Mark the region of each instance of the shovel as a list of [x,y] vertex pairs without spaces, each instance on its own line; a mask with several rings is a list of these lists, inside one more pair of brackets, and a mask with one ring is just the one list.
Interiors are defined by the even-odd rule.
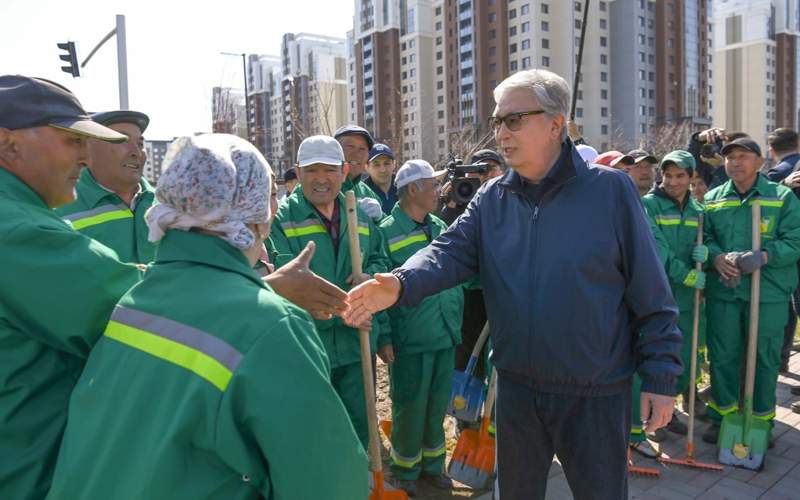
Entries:
[[483,381],[473,375],[478,358],[489,335],[489,325],[487,321],[484,326],[477,340],[470,357],[465,371],[454,371],[450,400],[447,413],[464,422],[476,422],[480,420],[480,413],[484,397],[485,385]]
[[[689,385],[688,418],[688,426],[686,450],[685,458],[660,457],[656,460],[661,462],[709,470],[722,471],[723,467],[717,464],[710,464],[697,461],[694,455],[694,420],[696,393],[697,356],[700,312],[700,300],[701,291],[696,288],[694,296],[693,321]],[[704,218],[700,213],[696,242],[698,246],[703,244],[703,232]],[[702,271],[702,263],[697,262],[694,269],[698,272]]]
[[[768,446],[771,429],[770,422],[753,418],[753,397],[755,377],[759,318],[760,284],[760,268],[751,274],[750,313],[743,411],[729,414],[723,417],[719,439],[719,461],[724,464],[760,471],[764,465],[764,461]],[[759,250],[761,245],[760,225],[761,219],[760,204],[757,200],[752,203],[752,246],[754,251]]]
[[497,376],[496,369],[493,368],[489,383],[489,388],[484,407],[482,422],[479,430],[465,429],[461,433],[448,467],[448,476],[474,489],[483,489],[491,486],[490,482],[494,471],[495,461],[495,438],[488,433],[491,422],[492,409],[494,405],[497,385],[496,380]]
[[[379,440],[377,414],[375,404],[375,394],[372,367],[372,358],[368,330],[359,330],[359,337],[365,401],[367,410],[369,437],[369,468],[373,475],[373,488],[369,496],[369,500],[408,500],[407,494],[400,490],[389,491],[385,489]],[[349,190],[346,194],[346,205],[349,247],[353,274],[360,274],[362,270],[362,259],[360,249],[355,194]]]

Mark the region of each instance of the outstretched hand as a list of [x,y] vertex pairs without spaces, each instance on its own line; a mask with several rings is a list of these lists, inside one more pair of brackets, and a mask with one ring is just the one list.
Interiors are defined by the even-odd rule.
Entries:
[[399,298],[401,289],[400,281],[396,276],[390,273],[376,273],[373,278],[353,288],[348,294],[349,308],[343,317],[348,324],[361,324],[373,314],[388,308],[395,304]]

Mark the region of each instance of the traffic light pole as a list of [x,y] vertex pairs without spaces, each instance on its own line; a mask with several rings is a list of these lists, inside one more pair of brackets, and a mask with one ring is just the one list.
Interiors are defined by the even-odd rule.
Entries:
[[117,51],[118,69],[120,109],[125,110],[129,109],[128,91],[127,60],[126,27],[124,15],[117,15],[115,28],[110,31],[94,48],[87,57],[81,64],[81,68],[84,68],[96,52],[112,37],[116,35],[117,41]]

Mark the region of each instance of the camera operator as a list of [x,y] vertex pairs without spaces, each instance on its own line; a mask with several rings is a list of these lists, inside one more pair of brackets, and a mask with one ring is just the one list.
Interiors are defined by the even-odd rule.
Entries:
[[710,190],[726,182],[728,177],[723,167],[724,159],[720,153],[723,146],[736,139],[750,137],[742,132],[726,132],[723,128],[713,127],[693,134],[686,149],[694,156],[697,167],[697,172]]
[[[479,187],[492,178],[500,176],[505,170],[505,164],[499,154],[489,149],[482,149],[471,156],[469,165],[462,165],[454,158],[446,165],[450,171],[441,190],[439,216],[449,225],[462,214],[468,203]],[[473,172],[471,166],[484,165]],[[462,179],[476,179],[476,181],[469,182]],[[454,190],[455,185],[458,189]]]

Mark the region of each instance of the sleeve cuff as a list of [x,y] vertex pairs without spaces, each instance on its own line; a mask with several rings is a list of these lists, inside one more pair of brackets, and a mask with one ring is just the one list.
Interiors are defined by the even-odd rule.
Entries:
[[675,377],[667,377],[667,379],[663,379],[655,380],[642,377],[642,381],[641,392],[646,392],[655,394],[664,395],[675,397],[677,394],[675,390]]

